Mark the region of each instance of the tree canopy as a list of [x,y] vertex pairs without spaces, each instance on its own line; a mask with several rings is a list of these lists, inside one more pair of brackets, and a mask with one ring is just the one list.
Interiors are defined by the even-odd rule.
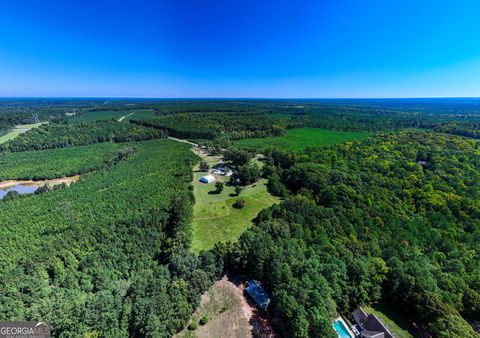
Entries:
[[293,160],[287,153],[273,152],[270,157],[269,179],[288,188],[288,198],[280,205],[275,205],[261,212],[256,221],[257,225],[243,235],[238,243],[231,246],[228,260],[233,268],[246,271],[264,282],[273,295],[272,307],[282,315],[292,337],[333,336],[330,322],[337,312],[348,313],[354,306],[383,301],[424,330],[437,336],[466,337],[476,336],[467,320],[478,320],[478,306],[480,278],[480,226],[478,222],[480,214],[480,171],[480,142],[429,132],[404,132],[397,134],[386,135],[361,142],[346,143],[332,148],[313,148]]

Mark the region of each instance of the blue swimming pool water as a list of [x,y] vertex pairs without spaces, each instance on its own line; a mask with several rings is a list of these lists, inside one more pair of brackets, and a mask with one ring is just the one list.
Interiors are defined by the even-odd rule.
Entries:
[[348,332],[344,325],[341,321],[337,320],[332,325],[335,330],[339,335],[342,338],[352,338],[350,334]]

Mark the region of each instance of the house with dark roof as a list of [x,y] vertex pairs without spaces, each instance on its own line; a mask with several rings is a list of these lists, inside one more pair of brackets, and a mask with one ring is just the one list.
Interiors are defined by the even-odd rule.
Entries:
[[253,299],[257,306],[261,308],[263,310],[267,310],[268,306],[270,302],[270,298],[261,285],[261,283],[255,280],[249,280],[246,285],[246,289],[245,290],[248,295]]
[[360,308],[356,308],[352,314],[354,319],[358,326],[360,333],[360,338],[396,338],[388,329],[382,321],[374,314],[367,314]]

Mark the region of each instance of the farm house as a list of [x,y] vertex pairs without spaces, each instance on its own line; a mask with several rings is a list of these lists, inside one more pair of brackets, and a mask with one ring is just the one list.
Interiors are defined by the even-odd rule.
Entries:
[[211,183],[215,181],[216,180],[214,176],[212,175],[205,175],[200,178],[200,182],[205,183]]

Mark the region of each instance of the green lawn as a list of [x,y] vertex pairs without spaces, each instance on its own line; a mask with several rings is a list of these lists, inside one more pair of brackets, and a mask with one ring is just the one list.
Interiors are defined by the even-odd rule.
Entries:
[[[266,188],[266,180],[263,179],[255,184],[246,187],[239,196],[245,200],[245,206],[241,209],[237,209],[232,206],[238,197],[234,196],[234,187],[225,185],[224,191],[220,194],[211,193],[215,190],[214,183],[206,184],[199,182],[199,178],[206,174],[195,168],[193,185],[196,202],[194,207],[193,234],[192,248],[194,252],[211,249],[215,243],[220,242],[233,241],[237,240],[242,233],[252,225],[252,221],[261,209],[266,208],[279,201],[279,199],[270,195]],[[218,158],[212,157],[205,158],[210,164],[214,164],[218,162]],[[218,180],[223,180],[228,181],[228,177],[217,176]]]
[[295,151],[300,151],[310,146],[316,146],[331,145],[347,141],[362,140],[374,135],[372,132],[350,132],[329,130],[317,128],[300,128],[298,129],[291,129],[287,131],[285,135],[276,137],[257,138],[237,140],[233,143],[240,148],[260,149],[268,147],[277,147],[281,149]]
[[10,132],[0,137],[0,144],[4,143],[8,141],[29,130],[40,126],[41,125],[46,122],[43,122],[39,123],[31,124],[19,125],[15,126],[13,130]]
[[113,119],[118,120],[124,116],[126,117],[121,122],[125,122],[132,118],[149,117],[153,115],[153,110],[147,109],[141,110],[131,110],[109,111],[94,111],[85,113],[75,117],[71,120],[74,122],[88,122],[104,120],[111,120]]
[[376,315],[380,319],[383,321],[390,331],[394,334],[396,338],[412,338],[415,336],[407,330],[407,324],[403,323],[403,321],[396,315],[390,311],[386,308],[379,304],[376,304],[371,306],[362,306],[362,309],[368,314],[372,313]]

